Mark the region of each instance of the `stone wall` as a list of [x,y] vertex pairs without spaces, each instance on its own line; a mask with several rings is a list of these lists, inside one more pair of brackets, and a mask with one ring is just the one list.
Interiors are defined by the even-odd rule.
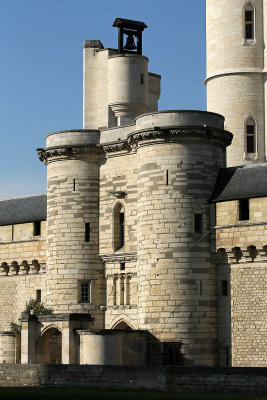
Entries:
[[[266,209],[266,198],[249,199],[250,216],[248,221],[238,221],[238,201],[230,201],[217,204],[217,222],[216,237],[218,273],[219,305],[219,332],[220,351],[223,359],[223,352],[228,350],[229,363],[233,366],[265,366],[267,361],[267,284],[267,224],[263,222],[267,220]],[[228,294],[223,296],[221,292],[223,281],[228,281]]]
[[41,236],[34,236],[34,224],[31,222],[28,223],[0,226],[0,307],[1,311],[0,316],[0,331],[7,331],[10,329],[9,325],[11,321],[17,323],[21,313],[25,308],[26,304],[31,298],[36,299],[36,291],[41,289],[41,301],[46,302],[45,278],[46,256],[46,221],[41,221]]
[[1,311],[0,316],[0,331],[10,331],[10,322],[14,322],[17,323],[22,311],[25,310],[26,304],[31,299],[36,299],[36,291],[41,289],[41,300],[46,304],[46,273],[30,273],[28,274],[22,275],[0,276],[0,307]]
[[78,387],[87,387],[92,389],[143,390],[185,392],[212,392],[267,393],[267,368],[211,368],[147,367],[90,366],[64,365],[50,365],[46,366],[36,364],[24,365],[0,364],[0,387],[38,386],[63,387],[61,386]]

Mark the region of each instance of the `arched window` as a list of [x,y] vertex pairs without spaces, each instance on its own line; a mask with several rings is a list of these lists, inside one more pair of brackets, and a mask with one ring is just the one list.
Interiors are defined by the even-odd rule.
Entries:
[[248,154],[257,152],[256,147],[257,146],[256,139],[256,134],[257,134],[256,130],[257,126],[256,125],[256,121],[251,117],[250,117],[246,119],[245,124],[245,152]]
[[123,204],[119,203],[115,206],[114,211],[114,250],[116,251],[124,247],[125,233],[125,214]]
[[243,21],[244,37],[245,41],[250,41],[255,39],[255,7],[249,2],[245,4],[243,11]]

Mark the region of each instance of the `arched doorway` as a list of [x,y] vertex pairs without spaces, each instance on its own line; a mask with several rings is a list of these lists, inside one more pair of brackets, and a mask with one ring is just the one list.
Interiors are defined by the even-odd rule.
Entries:
[[62,334],[57,328],[51,328],[44,332],[44,333],[39,340],[37,348],[37,362],[44,364],[62,364]]

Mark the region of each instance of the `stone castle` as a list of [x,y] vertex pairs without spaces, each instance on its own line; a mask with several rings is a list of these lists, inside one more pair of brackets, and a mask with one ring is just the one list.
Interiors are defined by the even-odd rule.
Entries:
[[[266,81],[264,16],[267,12],[267,0],[219,0],[207,0],[207,79],[208,111],[157,111],[160,92],[160,75],[148,72],[148,58],[142,54],[142,36],[147,26],[142,22],[117,18],[113,24],[118,30],[118,49],[105,48],[99,40],[85,40],[83,48],[83,129],[55,132],[46,137],[46,148],[38,149],[39,158],[47,166],[47,194],[0,201],[0,289],[0,363],[18,363],[124,365],[167,364],[205,366],[267,366],[267,170],[265,140],[265,91]],[[51,314],[24,313],[26,306],[33,299],[53,309]],[[11,322],[20,325],[21,332],[11,332]]]

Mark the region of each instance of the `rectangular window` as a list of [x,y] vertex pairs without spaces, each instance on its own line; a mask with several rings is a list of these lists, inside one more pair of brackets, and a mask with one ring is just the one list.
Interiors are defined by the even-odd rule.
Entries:
[[120,212],[119,216],[120,220],[120,243],[119,248],[122,248],[124,245],[124,212]]
[[36,301],[41,302],[41,290],[36,290]]
[[252,10],[248,10],[246,11],[245,12],[245,35],[247,40],[253,39],[253,12]]
[[141,84],[144,84],[144,75],[145,74],[141,73]]
[[239,221],[245,221],[249,220],[249,199],[241,199],[243,200],[239,200]]
[[76,191],[76,181],[77,180],[73,179],[73,191]]
[[33,236],[40,236],[41,234],[41,221],[35,221],[33,224]]
[[90,242],[90,223],[85,223],[85,242]]
[[163,342],[163,361],[165,365],[182,365],[182,358],[181,349],[182,343],[180,342]]
[[120,266],[120,270],[125,270],[125,263],[121,263]]
[[227,280],[222,280],[221,282],[222,296],[227,296],[228,294],[228,284]]
[[91,302],[90,301],[90,295],[91,297],[90,288],[90,281],[86,281],[88,282],[81,282],[80,285],[80,302],[85,303]]
[[169,172],[170,171],[166,170],[166,185],[169,185]]
[[255,126],[253,125],[247,125],[246,128],[246,134],[247,146],[247,150],[246,148],[247,153],[254,153],[255,151]]
[[194,216],[194,233],[201,233],[203,232],[202,219],[202,214],[198,213],[195,213]]

